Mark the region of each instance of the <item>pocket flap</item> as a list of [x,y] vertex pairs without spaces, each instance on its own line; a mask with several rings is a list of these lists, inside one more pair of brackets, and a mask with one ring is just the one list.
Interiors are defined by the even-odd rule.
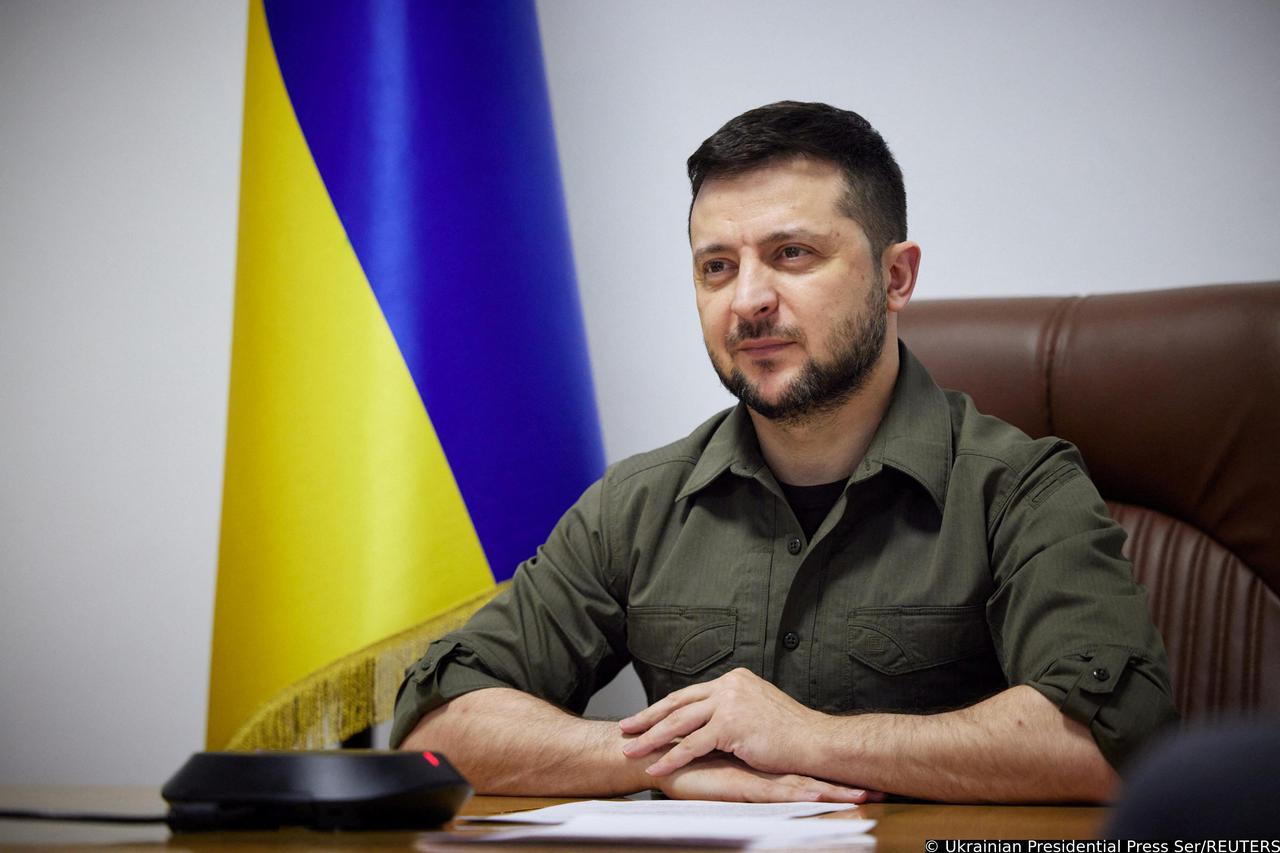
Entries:
[[628,648],[633,657],[649,665],[686,675],[695,674],[732,653],[736,639],[736,612],[730,608],[694,608],[647,606],[628,608]]
[[902,674],[959,660],[981,653],[992,646],[983,605],[964,606],[913,606],[862,608],[850,612],[847,625],[846,650],[851,657],[885,674]]

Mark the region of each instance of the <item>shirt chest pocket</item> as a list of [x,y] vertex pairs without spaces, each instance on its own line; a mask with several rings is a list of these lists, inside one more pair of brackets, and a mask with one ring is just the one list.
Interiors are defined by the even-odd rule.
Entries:
[[629,608],[627,621],[628,647],[650,703],[677,689],[716,678],[732,669],[737,627],[737,613],[731,608],[644,606]]
[[876,710],[924,713],[967,706],[1008,686],[997,660],[982,605],[964,606],[913,606],[862,608],[849,612],[846,631],[848,705],[850,710]]

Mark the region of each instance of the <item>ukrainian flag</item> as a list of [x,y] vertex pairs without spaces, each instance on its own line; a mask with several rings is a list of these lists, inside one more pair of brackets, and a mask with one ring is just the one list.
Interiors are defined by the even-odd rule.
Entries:
[[535,550],[563,511],[604,468],[602,450],[572,263],[536,20],[532,0],[351,0],[253,0],[250,8],[237,272],[225,484],[216,599],[207,741],[219,749],[264,702],[301,678],[490,589]]

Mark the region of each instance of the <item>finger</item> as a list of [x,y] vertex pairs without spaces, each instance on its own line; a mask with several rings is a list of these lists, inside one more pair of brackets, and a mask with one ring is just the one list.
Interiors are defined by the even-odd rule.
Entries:
[[619,726],[624,733],[633,734],[645,731],[679,708],[703,698],[708,693],[705,684],[698,684],[675,691],[645,709],[619,721]]
[[757,777],[744,789],[742,799],[748,802],[789,802],[794,801],[792,792],[786,785],[769,779]]
[[813,795],[816,801],[842,803],[862,803],[866,801],[868,792],[863,789],[838,785],[807,777],[801,777],[803,781],[803,787],[808,794]]
[[678,740],[708,724],[712,716],[713,708],[706,703],[698,703],[680,709],[651,729],[622,745],[622,753],[628,758],[639,758]]
[[753,802],[812,802],[821,800],[821,791],[811,790],[805,786],[789,780],[796,777],[763,777],[756,777],[755,783],[747,788],[745,800]]
[[711,717],[712,710],[707,703],[700,703],[678,709],[666,718],[624,745],[623,752],[627,757],[634,758],[649,754],[654,750],[662,747],[703,727]]
[[662,699],[639,712],[619,721],[620,726],[625,733],[635,733],[646,730],[665,718],[676,710],[702,697],[693,694],[703,685],[695,685],[671,693]]
[[714,734],[703,728],[686,737],[646,769],[646,773],[653,777],[659,777],[667,775],[716,749],[716,738]]
[[804,776],[791,775],[785,778],[786,782],[793,790],[793,795],[799,801],[808,801],[843,803],[862,803],[867,800],[866,790],[836,785]]
[[844,788],[840,786],[827,785],[818,790],[817,801],[824,802],[860,804],[868,801],[869,792],[861,789]]

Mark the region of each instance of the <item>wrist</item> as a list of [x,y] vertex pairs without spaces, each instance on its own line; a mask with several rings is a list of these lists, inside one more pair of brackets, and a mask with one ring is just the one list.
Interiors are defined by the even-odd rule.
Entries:
[[626,780],[624,784],[629,793],[634,793],[654,789],[658,787],[655,779],[646,772],[647,768],[662,757],[667,752],[666,748],[660,749],[646,755],[634,758],[628,757],[623,753],[623,747],[635,737],[618,732],[613,749],[616,756],[621,759],[620,778]]
[[852,717],[838,717],[813,710],[801,752],[800,772],[819,778],[834,779],[839,777],[838,769],[854,761],[850,728]]

